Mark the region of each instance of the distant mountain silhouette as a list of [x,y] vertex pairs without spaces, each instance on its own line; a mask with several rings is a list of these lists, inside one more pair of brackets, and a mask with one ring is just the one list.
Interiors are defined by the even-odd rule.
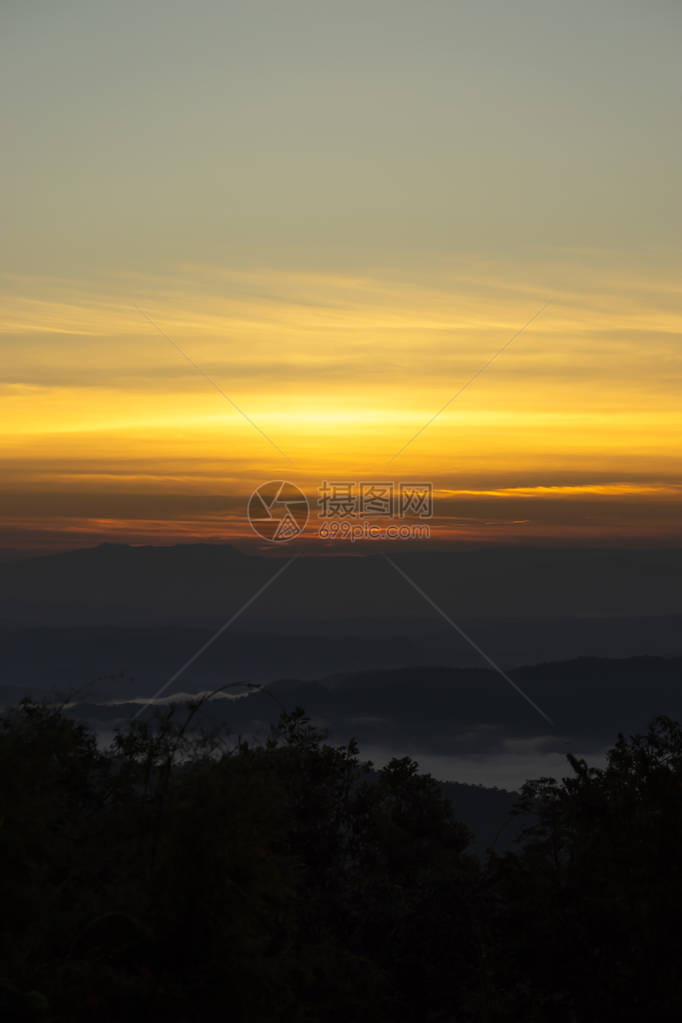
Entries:
[[[230,699],[218,698],[204,705],[200,720],[210,727],[227,727],[232,734],[264,735],[282,711],[301,706],[337,740],[357,738],[363,748],[383,750],[393,754],[450,758],[471,755],[500,756],[512,746],[538,754],[565,753],[566,749],[600,752],[618,731],[633,733],[656,714],[665,713],[676,719],[682,719],[682,658],[645,657],[629,659],[580,658],[573,661],[524,666],[510,670],[514,681],[554,719],[555,727],[550,727],[498,674],[487,668],[457,668],[427,665],[341,674],[310,680],[280,679],[255,692],[245,685],[225,690]],[[101,680],[99,689],[77,693],[71,713],[107,731],[129,719],[141,709],[139,682],[123,674]],[[39,693],[35,688],[4,685],[0,691],[2,703],[16,702],[22,695]],[[69,694],[68,686],[52,690],[63,698]]]
[[[556,723],[554,730],[380,557],[300,557],[165,692],[197,692],[246,679],[269,687],[240,701],[213,703],[204,711],[210,723],[227,721],[234,732],[254,733],[268,727],[281,708],[299,705],[342,740],[354,734],[366,747],[425,756],[502,755],[512,742],[534,753],[561,753],[567,748],[601,751],[617,731],[641,729],[656,713],[681,718],[682,651],[678,593],[682,551],[657,549],[489,549],[397,555],[406,573],[491,656]],[[266,583],[283,563],[280,557],[249,556],[228,545],[191,544],[168,547],[102,546],[0,565],[0,639],[3,669],[0,698],[9,703],[28,693],[78,694],[73,712],[108,729],[140,709],[135,700],[152,696]]]
[[[103,544],[97,547],[9,562],[0,566],[0,617],[21,624],[119,624],[190,621],[227,616],[253,595],[272,576],[287,548],[274,552],[278,557],[248,556],[228,545],[192,544],[164,547]],[[646,617],[679,615],[679,580],[682,573],[682,550],[657,548],[557,548],[480,547],[449,551],[408,552],[395,555],[402,568],[436,601],[459,618]],[[261,621],[321,623],[343,618],[389,620],[398,617],[434,617],[423,600],[378,556],[356,557],[351,550],[348,557],[300,557],[258,601],[256,616]]]

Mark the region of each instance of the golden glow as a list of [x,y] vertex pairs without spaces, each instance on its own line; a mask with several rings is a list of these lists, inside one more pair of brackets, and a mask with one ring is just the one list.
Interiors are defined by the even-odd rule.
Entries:
[[[587,292],[574,272],[571,285],[521,290],[510,269],[483,276],[438,268],[421,280],[276,272],[230,272],[217,268],[191,267],[173,279],[117,278],[107,288],[51,280],[7,279],[0,330],[3,377],[0,399],[5,537],[30,546],[44,533],[167,542],[194,537],[237,538],[250,535],[244,519],[245,498],[263,480],[285,477],[297,483],[313,497],[322,479],[432,479],[437,495],[434,531],[439,538],[575,536],[677,537],[678,519],[660,508],[679,502],[682,434],[679,287],[672,281],[593,279]],[[385,464],[550,297],[553,302],[533,324],[390,464]],[[133,308],[134,301],[291,460],[291,464]],[[531,501],[532,515],[499,514],[499,508]],[[543,510],[560,503],[566,507],[565,520]],[[126,497],[124,513],[106,505]],[[575,501],[591,514],[574,516]],[[230,508],[214,506],[222,495]]]

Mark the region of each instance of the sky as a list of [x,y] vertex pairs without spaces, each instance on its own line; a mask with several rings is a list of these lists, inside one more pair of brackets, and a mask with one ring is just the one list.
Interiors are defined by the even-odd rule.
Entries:
[[[378,2],[96,2],[6,2],[0,14],[0,105],[2,120],[0,291],[0,551],[57,549],[107,540],[138,543],[252,538],[245,512],[249,493],[267,479],[291,479],[312,498],[326,480],[430,480],[435,494],[432,538],[439,542],[676,542],[680,541],[682,329],[680,229],[682,163],[680,37],[682,9],[676,2]],[[532,318],[532,322],[394,461],[389,460]]]

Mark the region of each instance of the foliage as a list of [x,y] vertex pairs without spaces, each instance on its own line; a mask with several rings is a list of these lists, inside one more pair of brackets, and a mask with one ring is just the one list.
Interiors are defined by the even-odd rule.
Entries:
[[440,786],[405,757],[378,771],[360,760],[356,745],[331,746],[300,710],[283,715],[267,742],[227,744],[195,729],[197,705],[134,724],[107,749],[61,709],[25,703],[0,715],[0,900],[0,1007],[8,1020],[74,1021],[135,1019],[196,1020],[224,1012],[241,1021],[414,1021],[577,1020],[677,1018],[681,1010],[676,934],[682,897],[679,852],[682,836],[682,731],[672,720],[657,719],[645,735],[619,739],[600,771],[571,756],[571,775],[560,782],[547,778],[525,784],[516,812],[533,819],[517,851],[480,862],[468,851],[470,838]]
[[[468,839],[434,781],[417,774],[416,765],[402,760],[375,774],[359,760],[356,746],[329,747],[300,710],[283,716],[268,742],[225,749],[212,737],[197,736],[171,711],[152,722],[137,723],[106,751],[99,750],[92,734],[57,710],[26,703],[2,716],[0,735],[1,807],[3,847],[1,953],[7,979],[0,995],[12,1012],[58,1020],[141,1018],[198,1019],[227,1006],[239,1020],[409,1019],[416,992],[407,967],[424,952],[447,967],[443,932],[447,927],[447,906],[461,901],[462,878],[473,869],[463,854]],[[440,931],[430,934],[423,915],[438,917]]]
[[643,1015],[676,1020],[682,1013],[678,933],[682,900],[680,849],[682,845],[682,732],[678,724],[666,718],[654,719],[647,732],[627,739],[620,734],[604,769],[589,768],[584,760],[568,757],[573,774],[560,782],[546,778],[526,783],[517,810],[534,815],[536,824],[527,831],[521,852],[492,862],[489,873],[497,901],[495,945],[503,940],[506,950],[505,967],[496,978],[498,989],[514,990],[540,1008],[536,1017],[568,1020],[641,1019]]

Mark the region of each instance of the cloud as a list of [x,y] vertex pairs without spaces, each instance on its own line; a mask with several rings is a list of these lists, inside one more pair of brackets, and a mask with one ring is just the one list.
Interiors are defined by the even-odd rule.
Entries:
[[[574,269],[563,284],[541,289],[520,281],[514,268],[440,267],[417,274],[348,274],[188,265],[167,276],[118,274],[105,281],[6,277],[4,318],[0,323],[0,424],[4,432],[5,484],[24,496],[26,518],[40,517],[40,494],[69,491],[74,524],[88,521],[80,493],[205,493],[207,510],[217,488],[239,495],[283,471],[283,461],[256,430],[132,306],[133,301],[295,462],[292,478],[302,486],[315,487],[323,476],[372,478],[537,308],[548,293],[553,300],[542,316],[407,448],[393,466],[397,474],[431,479],[441,492],[440,528],[468,537],[476,529],[542,535],[561,529],[586,535],[672,528],[666,508],[678,498],[681,378],[679,289],[663,277],[657,282],[596,274],[581,293]],[[94,530],[119,517],[112,512],[93,516]],[[146,518],[143,503],[127,512],[137,524]],[[632,507],[648,500],[651,521]],[[198,515],[198,536],[208,526]],[[56,510],[57,498],[43,505]]]

